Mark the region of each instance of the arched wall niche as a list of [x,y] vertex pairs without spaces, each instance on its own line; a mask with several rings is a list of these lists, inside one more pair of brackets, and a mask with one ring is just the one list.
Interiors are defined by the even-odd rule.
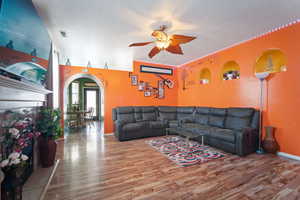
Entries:
[[224,64],[222,70],[221,75],[221,79],[224,80],[230,80],[239,79],[240,77],[240,68],[237,62],[232,60],[233,61],[229,61]]
[[200,75],[200,84],[207,84],[211,83],[211,71],[207,68],[205,68],[201,70]]
[[285,54],[279,49],[270,49],[265,51],[264,51],[260,57],[257,60],[254,67],[254,72],[257,73],[269,72],[270,73],[276,73],[284,71],[287,71],[287,67],[286,66],[287,60]]

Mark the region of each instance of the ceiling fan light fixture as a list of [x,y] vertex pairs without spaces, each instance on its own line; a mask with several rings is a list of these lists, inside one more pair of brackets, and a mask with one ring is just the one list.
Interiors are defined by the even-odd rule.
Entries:
[[170,40],[166,41],[155,41],[156,46],[160,49],[164,49],[168,48],[170,44]]

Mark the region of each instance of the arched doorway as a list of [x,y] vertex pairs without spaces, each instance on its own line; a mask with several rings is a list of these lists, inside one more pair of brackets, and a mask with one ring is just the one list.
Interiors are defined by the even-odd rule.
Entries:
[[[64,84],[63,95],[63,112],[66,113],[67,111],[69,98],[68,89],[69,87],[72,82],[78,79],[85,78],[90,79],[95,82],[98,86],[100,91],[99,91],[98,95],[100,96],[98,97],[99,103],[99,108],[100,110],[98,111],[100,115],[100,119],[104,119],[104,94],[105,94],[103,81],[90,74],[75,74],[67,79]],[[66,119],[66,116],[64,116],[64,119]],[[102,127],[103,131],[104,129],[104,127]],[[104,122],[103,125],[104,126]]]

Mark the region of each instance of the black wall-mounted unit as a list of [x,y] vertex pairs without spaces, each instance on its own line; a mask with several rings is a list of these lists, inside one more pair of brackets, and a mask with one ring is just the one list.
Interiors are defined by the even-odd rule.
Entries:
[[169,75],[173,75],[173,69],[169,68],[154,67],[152,66],[140,65],[140,72],[145,73],[152,73],[156,74]]

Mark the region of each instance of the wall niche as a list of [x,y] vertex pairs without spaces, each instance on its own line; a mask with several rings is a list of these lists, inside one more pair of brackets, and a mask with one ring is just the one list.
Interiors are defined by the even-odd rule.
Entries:
[[200,75],[200,84],[207,84],[211,83],[211,73],[209,69],[207,68],[205,68],[201,70]]
[[223,66],[221,75],[221,79],[224,80],[230,80],[239,79],[240,77],[240,68],[238,64],[236,63],[238,62],[233,61],[230,61],[226,62]]
[[286,62],[286,57],[281,50],[277,49],[271,49],[264,52],[263,53],[257,60],[254,67],[255,73],[261,73],[265,72],[274,73],[285,71],[287,71]]

